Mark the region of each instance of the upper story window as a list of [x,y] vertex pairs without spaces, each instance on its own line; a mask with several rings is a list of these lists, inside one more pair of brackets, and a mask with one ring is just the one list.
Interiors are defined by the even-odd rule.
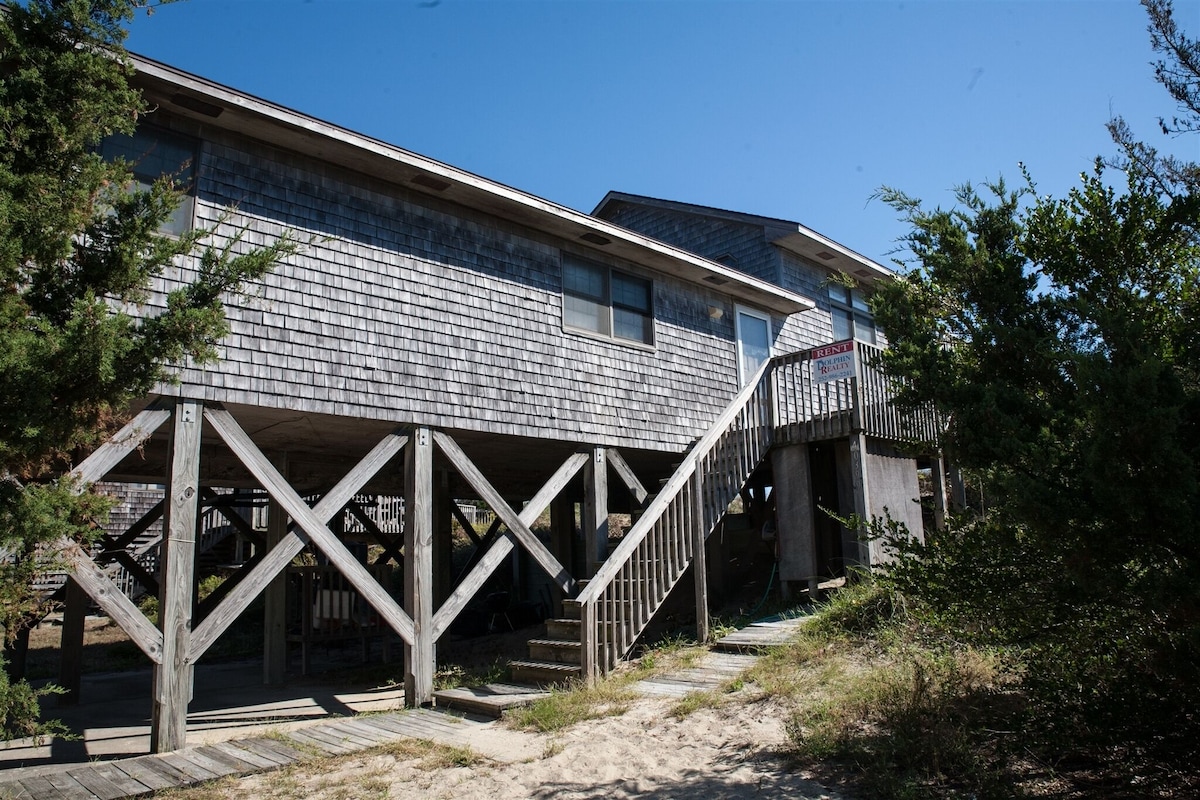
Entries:
[[878,343],[878,332],[864,294],[857,289],[853,289],[836,283],[831,283],[828,287],[828,294],[830,302],[830,310],[833,326],[833,337],[835,341],[854,339],[874,345]]
[[144,190],[149,189],[153,182],[164,175],[173,177],[184,193],[181,203],[162,227],[161,233],[178,236],[190,229],[193,215],[196,152],[197,148],[195,140],[172,132],[150,126],[140,126],[132,136],[116,135],[108,137],[101,143],[100,152],[105,160],[125,159],[133,175],[136,188]]
[[563,255],[563,326],[611,337],[650,345],[654,344],[653,285],[650,280],[633,276],[605,266]]

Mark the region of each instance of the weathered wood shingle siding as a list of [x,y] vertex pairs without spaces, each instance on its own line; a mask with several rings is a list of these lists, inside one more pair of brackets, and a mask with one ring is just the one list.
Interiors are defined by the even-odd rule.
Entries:
[[669,208],[618,201],[605,208],[604,218],[630,229],[672,244],[713,260],[727,254],[737,259],[737,268],[814,300],[819,305],[817,309],[792,315],[786,319],[773,314],[774,352],[778,354],[815,347],[832,341],[832,324],[830,319],[828,298],[824,284],[829,272],[771,243],[763,226]]
[[[728,303],[719,293],[670,279],[518,226],[251,141],[210,133],[200,151],[197,178],[197,225],[212,225],[232,202],[238,209],[223,232],[249,222],[248,246],[289,229],[322,237],[268,275],[247,299],[229,304],[230,335],[222,344],[222,361],[205,369],[184,369],[181,393],[211,400],[469,430],[678,451],[703,431],[736,390],[732,313],[712,321],[707,308]],[[651,349],[562,331],[560,249],[654,279],[655,347]]]
[[782,285],[815,301],[817,309],[790,316],[776,338],[776,347],[779,352],[791,352],[814,347],[831,342],[833,338],[832,322],[830,317],[828,296],[825,284],[829,271],[809,263],[795,254],[779,249],[782,266]]
[[725,265],[778,285],[781,280],[779,259],[775,248],[765,241],[762,227],[665,209],[626,203],[615,203],[604,217],[614,223],[697,254],[714,261],[721,261],[725,255],[733,259]]

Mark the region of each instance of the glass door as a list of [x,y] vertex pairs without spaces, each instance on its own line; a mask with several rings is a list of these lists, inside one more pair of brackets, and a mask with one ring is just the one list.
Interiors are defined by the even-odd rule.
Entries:
[[739,385],[743,385],[755,375],[760,367],[770,358],[771,334],[771,321],[769,315],[738,306],[736,310],[736,329]]

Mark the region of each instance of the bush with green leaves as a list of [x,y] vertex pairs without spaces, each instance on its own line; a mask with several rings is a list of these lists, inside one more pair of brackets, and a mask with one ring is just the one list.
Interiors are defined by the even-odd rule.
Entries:
[[[1022,654],[1032,729],[1081,749],[1116,748],[1166,758],[1200,756],[1200,422],[1200,182],[1194,169],[1165,174],[1163,164],[1127,148],[1120,173],[1099,161],[1063,199],[1039,195],[1029,174],[1015,191],[998,181],[982,191],[964,185],[952,210],[931,209],[895,190],[882,193],[912,227],[904,242],[912,256],[903,279],[879,289],[874,302],[877,319],[889,334],[885,370],[906,380],[901,403],[933,401],[949,425],[944,442],[948,456],[986,489],[987,509],[961,516],[926,541],[892,537],[900,558],[885,574],[897,591],[921,599],[948,626],[977,642],[1012,648]],[[1172,26],[1169,32],[1191,59],[1193,115],[1200,95],[1200,49]],[[1153,15],[1171,11],[1169,3],[1146,2]]]
[[[227,329],[223,299],[263,275],[298,246],[289,234],[264,247],[244,247],[243,232],[195,229],[173,237],[160,232],[180,201],[182,188],[169,175],[138,191],[128,162],[103,160],[98,150],[106,136],[130,133],[153,112],[130,82],[134,69],[122,46],[136,9],[154,5],[137,0],[32,0],[0,6],[0,418],[0,622],[8,642],[45,611],[45,598],[31,589],[31,578],[57,568],[63,541],[89,542],[109,505],[85,488],[58,479],[86,452],[123,423],[128,404],[171,378],[177,365],[210,361]],[[152,314],[145,306],[154,280],[166,269],[186,262],[194,269],[194,279],[166,295],[164,308]],[[25,730],[12,714],[32,709],[24,694],[7,703],[6,727]]]

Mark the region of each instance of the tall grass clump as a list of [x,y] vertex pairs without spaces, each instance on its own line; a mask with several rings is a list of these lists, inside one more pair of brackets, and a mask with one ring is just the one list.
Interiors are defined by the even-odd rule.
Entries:
[[751,676],[766,693],[788,700],[794,708],[786,726],[791,756],[807,768],[849,781],[868,796],[884,798],[949,797],[997,798],[1018,796],[1011,767],[1008,717],[1013,676],[1005,657],[939,636],[923,624],[907,599],[881,583],[863,579],[834,594],[792,646],[767,656]]

